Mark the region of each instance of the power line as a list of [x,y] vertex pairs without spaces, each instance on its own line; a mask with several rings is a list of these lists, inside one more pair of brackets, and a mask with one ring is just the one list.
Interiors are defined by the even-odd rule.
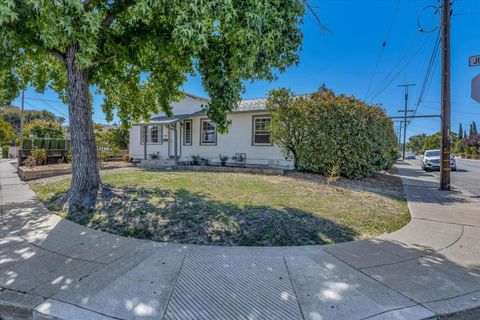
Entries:
[[42,98],[24,98],[27,100],[41,101],[44,102],[52,102],[57,103],[64,104],[64,103],[58,100],[40,99]]
[[391,70],[384,79],[384,80],[377,85],[373,92],[374,94],[369,101],[371,103],[387,89],[390,85],[398,76],[423,49],[430,39],[430,37],[426,39],[414,53],[395,74],[396,69],[400,66],[403,61],[408,55],[408,53],[413,46],[414,42],[412,44],[405,53],[396,65]]
[[440,29],[437,33],[437,37],[434,44],[432,53],[429,62],[424,80],[422,86],[416,105],[414,112],[414,116],[416,114],[426,92],[427,92],[431,82],[432,77],[431,79],[432,72],[436,63],[439,51],[440,43]]
[[393,17],[389,26],[383,42],[382,47],[376,61],[372,75],[369,81],[369,82],[365,96],[365,100],[367,98],[371,88],[374,79],[378,69],[378,67],[383,56],[384,50],[387,44],[387,42],[396,19],[400,3],[400,0],[397,0],[397,2],[393,16]]
[[[63,117],[68,118],[68,116],[61,111],[50,105],[48,106],[51,108],[63,116]],[[26,104],[33,108],[35,108],[37,107],[28,102],[25,102],[25,104]]]

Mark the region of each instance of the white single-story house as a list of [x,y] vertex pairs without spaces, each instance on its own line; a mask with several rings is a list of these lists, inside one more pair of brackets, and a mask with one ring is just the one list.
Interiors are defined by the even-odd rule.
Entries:
[[173,160],[177,162],[190,162],[193,156],[197,156],[207,160],[209,164],[220,164],[220,156],[228,157],[227,164],[293,169],[293,161],[285,159],[280,147],[272,143],[268,125],[271,120],[271,113],[266,108],[266,98],[242,100],[236,109],[227,115],[231,122],[228,133],[223,134],[217,132],[215,123],[209,120],[206,114],[202,109],[202,105],[208,104],[208,99],[185,93],[183,100],[172,104],[173,116],[169,117],[164,114],[152,116],[150,122],[134,124],[130,130],[130,138],[129,151],[131,156],[137,160],[156,158],[163,160]]

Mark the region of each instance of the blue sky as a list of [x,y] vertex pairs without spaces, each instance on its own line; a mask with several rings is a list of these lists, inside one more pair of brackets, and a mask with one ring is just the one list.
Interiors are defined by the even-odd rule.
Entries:
[[[366,0],[309,0],[330,32],[322,32],[311,15],[307,15],[303,26],[304,38],[299,65],[291,67],[274,82],[260,81],[246,84],[245,98],[265,97],[269,90],[284,87],[290,88],[297,93],[305,93],[314,91],[324,83],[338,93],[350,94],[373,103],[381,103],[389,115],[398,115],[397,111],[403,108],[403,90],[396,85],[404,83],[416,83],[416,87],[411,89],[409,108],[415,109],[437,33],[418,32],[417,20],[428,31],[439,24],[439,15],[433,16],[433,10],[425,7],[437,4],[437,0]],[[459,122],[466,128],[473,119],[480,123],[480,104],[470,98],[470,83],[472,78],[480,73],[480,67],[468,67],[468,57],[472,55],[480,55],[480,39],[478,32],[480,25],[480,0],[454,0],[453,8],[451,45],[452,85],[452,131],[458,131]],[[440,109],[440,59],[438,59],[433,72],[430,86],[418,108],[417,114],[438,114]],[[425,132],[432,133],[439,130],[439,119],[417,119],[408,127],[408,135]],[[43,102],[27,99],[26,109],[46,109],[65,116],[67,112],[66,106],[56,102]],[[199,77],[189,79],[184,86],[185,91],[202,96],[206,95],[203,89]],[[106,123],[100,107],[102,96],[94,96],[94,122]],[[32,90],[27,90],[26,97],[59,100],[54,92],[48,92],[41,96]],[[15,99],[14,104],[19,106],[19,99]],[[382,44],[386,39],[386,44],[382,52]],[[370,93],[366,94],[371,80]]]

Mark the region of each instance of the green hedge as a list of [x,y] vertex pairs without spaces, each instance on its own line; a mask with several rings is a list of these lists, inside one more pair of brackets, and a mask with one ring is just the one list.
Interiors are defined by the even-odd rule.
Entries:
[[[390,168],[395,162],[398,156],[397,141],[392,122],[381,108],[369,105],[353,97],[342,95],[336,96],[330,89],[323,89],[307,97],[290,98],[288,109],[289,115],[284,111],[273,111],[287,114],[284,118],[274,113],[272,126],[274,140],[277,135],[274,130],[281,130],[287,126],[293,124],[298,127],[297,133],[302,135],[301,141],[296,143],[296,161],[299,169],[320,173],[326,176],[341,176],[349,178],[362,178],[371,176],[378,171]],[[292,117],[292,108],[299,111]],[[285,155],[290,153],[284,151]],[[284,123],[275,123],[279,121]]]
[[61,139],[57,141],[59,142],[58,143],[57,145],[58,149],[64,149],[66,148],[66,144],[65,140]]
[[370,176],[377,171],[387,169],[393,165],[397,158],[397,149],[396,138],[392,123],[383,110],[377,107],[368,105],[354,97],[336,96],[331,92],[327,91],[312,95],[309,99],[310,108],[306,108],[305,126],[308,130],[301,148],[301,154],[299,164],[300,168],[333,176],[342,176],[350,178],[361,178]]
[[23,145],[22,149],[25,150],[29,150],[33,149],[33,144],[32,140],[28,139],[24,139],[26,140],[23,140]]
[[51,150],[55,150],[58,149],[58,139],[52,139],[50,142],[50,148]]
[[64,150],[66,146],[66,141],[63,139],[40,139],[36,138],[38,139],[24,139],[23,142],[23,149],[26,150],[30,150],[34,148],[40,149],[51,150]]

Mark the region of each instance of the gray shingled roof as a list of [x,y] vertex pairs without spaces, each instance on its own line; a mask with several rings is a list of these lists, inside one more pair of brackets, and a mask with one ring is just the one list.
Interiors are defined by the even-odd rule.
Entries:
[[[238,112],[259,111],[266,110],[266,106],[267,98],[258,98],[256,99],[245,99],[240,101],[239,105],[235,108],[233,112]],[[160,116],[152,117],[150,123],[167,124],[182,120],[197,115],[206,113],[204,111],[200,110],[189,114],[177,114],[170,117],[164,115]]]
[[234,111],[238,112],[245,111],[254,111],[265,110],[266,106],[267,98],[258,98],[256,99],[249,99],[241,100],[238,106]]
[[153,117],[152,116],[151,121],[152,123],[165,124],[172,123],[178,121],[197,115],[205,113],[202,111],[198,111],[193,113],[187,114],[180,114],[174,115],[171,117],[169,117],[165,115]]

